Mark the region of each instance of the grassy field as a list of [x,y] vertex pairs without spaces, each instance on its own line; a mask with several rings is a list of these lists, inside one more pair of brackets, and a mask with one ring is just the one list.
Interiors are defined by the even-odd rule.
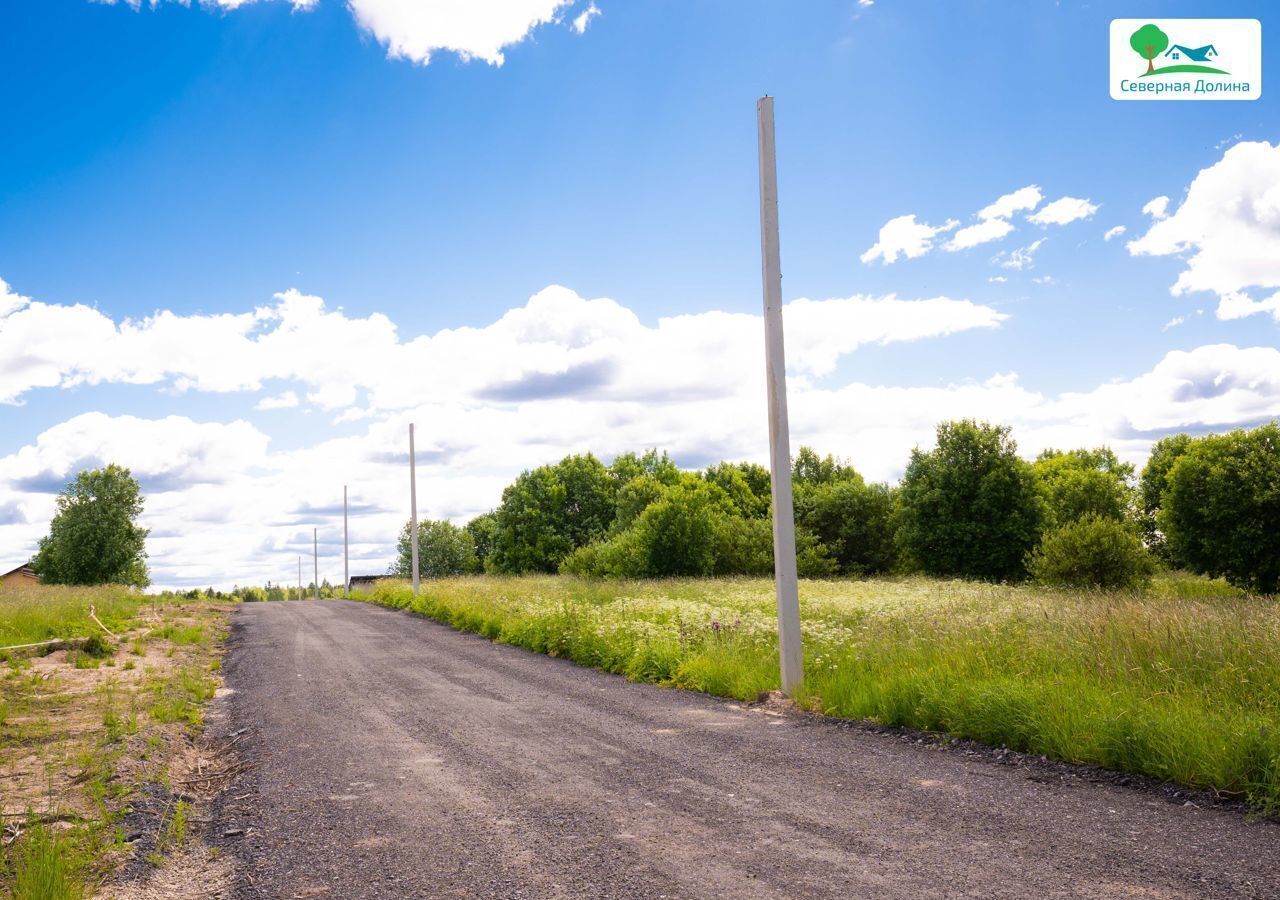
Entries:
[[[86,897],[129,854],[145,844],[147,860],[158,866],[180,843],[169,838],[186,814],[183,802],[174,799],[151,810],[142,829],[151,835],[141,844],[125,845],[124,819],[146,791],[152,807],[188,774],[205,705],[218,685],[221,645],[230,605],[148,596],[123,587],[70,588],[44,586],[18,589],[0,587],[0,647],[60,638],[68,644],[0,652],[0,896],[24,900],[59,900]],[[108,637],[89,616],[90,607],[117,638]]]
[[[1157,777],[1242,798],[1261,812],[1280,813],[1280,605],[1204,579],[1161,577],[1142,595],[1076,592],[923,579],[804,582],[801,591],[807,686],[800,702],[828,714],[956,735],[1064,760]],[[414,611],[467,631],[643,680],[748,700],[778,686],[773,587],[768,580],[687,580],[605,583],[554,577],[450,579],[425,583],[416,601],[404,583],[384,582],[360,599]]]

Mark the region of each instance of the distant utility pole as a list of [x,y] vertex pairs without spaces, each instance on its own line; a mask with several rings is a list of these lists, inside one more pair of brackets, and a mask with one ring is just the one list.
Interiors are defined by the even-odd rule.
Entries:
[[774,124],[773,98],[765,96],[757,102],[763,294],[770,444],[776,595],[782,692],[791,697],[803,684],[803,664],[799,610],[795,536],[786,388],[779,239],[778,200]]
[[414,596],[418,595],[419,587],[418,530],[416,495],[416,464],[414,434],[414,423],[409,425],[411,505],[411,567],[412,591]]
[[346,485],[344,485],[344,573],[343,598],[347,597],[349,589],[349,542],[348,519],[348,490]]
[[314,565],[313,598],[317,600],[320,598],[319,593],[318,564],[318,529],[313,527],[313,561]]

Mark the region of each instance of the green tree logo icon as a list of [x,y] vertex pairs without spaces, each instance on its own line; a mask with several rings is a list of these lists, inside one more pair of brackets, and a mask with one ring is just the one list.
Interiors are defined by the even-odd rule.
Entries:
[[1146,24],[1134,32],[1130,38],[1130,45],[1135,52],[1148,61],[1147,75],[1153,73],[1155,69],[1153,60],[1167,49],[1169,45],[1169,37],[1159,28],[1153,24]]

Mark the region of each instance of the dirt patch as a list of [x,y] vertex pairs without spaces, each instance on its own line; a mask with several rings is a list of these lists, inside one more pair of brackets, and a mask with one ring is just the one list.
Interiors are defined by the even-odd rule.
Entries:
[[[109,884],[123,878],[149,882],[168,857],[195,871],[212,873],[224,865],[189,840],[199,832],[199,805],[237,771],[222,748],[205,744],[200,737],[207,703],[221,683],[221,657],[231,605],[210,603],[144,605],[129,627],[109,642],[114,652],[100,659],[75,646],[9,657],[0,673],[0,822],[12,828],[33,818],[70,829],[91,823],[121,832],[124,849],[111,849],[92,863],[95,874]],[[136,895],[139,896],[215,896],[204,891]],[[167,878],[174,869],[166,862],[162,870]]]

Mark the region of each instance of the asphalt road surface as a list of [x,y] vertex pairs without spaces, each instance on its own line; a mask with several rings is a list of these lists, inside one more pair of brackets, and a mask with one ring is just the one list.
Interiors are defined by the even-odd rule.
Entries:
[[644,685],[465,634],[408,614],[347,601],[246,604],[236,613],[226,671],[230,694],[224,725],[253,766],[225,791],[212,812],[215,841],[237,860],[237,897],[733,898],[1122,897],[1129,898],[1280,897],[1280,825],[1250,819],[1238,810],[1179,805],[1153,793],[972,754],[806,716]]

